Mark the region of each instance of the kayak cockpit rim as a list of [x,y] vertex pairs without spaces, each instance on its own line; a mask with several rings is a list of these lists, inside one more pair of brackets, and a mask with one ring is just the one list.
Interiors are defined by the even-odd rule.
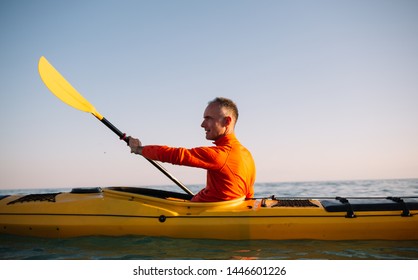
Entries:
[[192,202],[190,201],[193,196],[186,194],[161,190],[145,188],[129,187],[107,187],[102,189],[104,196],[115,197],[120,198],[124,198],[128,200],[138,200],[143,202],[146,201],[153,203],[168,203],[174,205],[192,207],[230,207],[238,205],[245,201],[245,196],[233,200],[216,202]]

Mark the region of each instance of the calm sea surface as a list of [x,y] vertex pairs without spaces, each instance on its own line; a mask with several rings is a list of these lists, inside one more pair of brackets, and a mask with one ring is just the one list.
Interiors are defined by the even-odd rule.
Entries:
[[[311,240],[289,241],[234,241],[160,238],[139,236],[119,237],[92,237],[53,239],[0,235],[0,259],[38,259],[42,260],[59,259],[105,259],[109,260],[120,259],[143,260],[172,259],[216,259],[223,260],[246,259],[276,259],[280,260],[309,259],[338,259],[342,260],[353,259],[409,259],[418,260],[418,241],[321,241]],[[414,196],[418,196],[418,179],[395,180],[345,181],[281,183],[259,183],[255,185],[256,197],[263,197],[273,195],[280,197],[328,197],[343,196],[348,197]],[[41,190],[0,190],[0,194],[25,193],[40,193],[66,191],[71,189],[43,189]],[[162,186],[157,188],[168,190],[178,190],[177,186]],[[188,186],[192,191],[197,192],[203,186]]]

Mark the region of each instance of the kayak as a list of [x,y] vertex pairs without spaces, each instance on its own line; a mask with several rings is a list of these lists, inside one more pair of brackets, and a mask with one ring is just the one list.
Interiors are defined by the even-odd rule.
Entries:
[[263,198],[249,199],[241,198],[229,201],[200,203],[190,201],[192,195],[146,188],[122,187],[106,187],[108,188],[77,189],[67,192],[21,195],[12,195],[0,196],[0,234],[63,238],[83,236],[120,236],[133,235],[184,238],[239,240],[284,240],[307,239],[330,240],[418,240],[418,197],[345,198],[341,197],[319,198],[278,198],[274,196]]

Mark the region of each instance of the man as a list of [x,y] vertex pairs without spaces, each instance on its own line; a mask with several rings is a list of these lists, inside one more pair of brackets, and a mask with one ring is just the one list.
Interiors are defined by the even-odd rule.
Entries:
[[215,146],[207,147],[199,147],[190,149],[169,147],[165,146],[142,146],[141,142],[137,139],[129,137],[129,145],[131,149],[131,153],[139,154],[149,159],[172,163],[178,165],[182,165],[207,169],[207,178],[206,187],[193,197],[191,201],[198,202],[212,202],[229,200],[245,196],[248,199],[253,197],[254,193],[253,187],[255,180],[255,165],[251,153],[239,142],[235,136],[234,131],[238,116],[238,110],[236,104],[230,99],[218,97],[209,103],[204,112],[203,121],[201,125],[205,130],[206,134],[206,139],[214,141]]

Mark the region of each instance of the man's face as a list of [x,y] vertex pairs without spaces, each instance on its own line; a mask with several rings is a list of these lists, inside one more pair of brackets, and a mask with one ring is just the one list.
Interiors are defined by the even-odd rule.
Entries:
[[226,124],[227,123],[225,113],[223,109],[220,109],[218,104],[214,103],[208,105],[204,112],[203,121],[201,125],[205,130],[206,134],[206,139],[215,141],[220,137],[226,134],[227,127]]

